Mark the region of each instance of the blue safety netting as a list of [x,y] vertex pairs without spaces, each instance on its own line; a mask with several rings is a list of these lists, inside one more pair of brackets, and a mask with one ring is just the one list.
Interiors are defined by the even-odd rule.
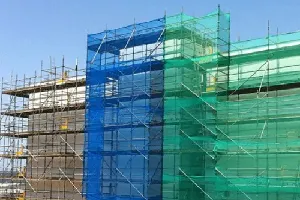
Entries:
[[166,19],[161,18],[149,22],[131,25],[120,29],[108,30],[98,34],[88,35],[86,86],[86,130],[85,137],[83,193],[88,200],[99,199],[161,199],[162,169],[162,134],[163,112],[163,33]]

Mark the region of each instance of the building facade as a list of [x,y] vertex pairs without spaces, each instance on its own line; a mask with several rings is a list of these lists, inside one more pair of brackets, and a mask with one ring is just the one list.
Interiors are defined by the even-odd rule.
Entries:
[[4,84],[2,88],[1,119],[2,148],[3,178],[7,184],[2,186],[5,198],[46,199],[165,200],[273,200],[300,199],[299,170],[300,165],[299,152],[299,102],[300,40],[300,32],[274,35],[268,34],[263,38],[234,42],[230,38],[230,14],[222,12],[219,7],[216,11],[201,17],[190,16],[183,13],[171,16],[166,16],[147,22],[134,24],[121,28],[88,35],[86,72],[80,74],[76,66],[74,70],[64,68],[45,70],[51,76],[46,80],[26,84],[26,78],[21,81],[16,77],[9,88]]
[[79,199],[83,199],[82,194],[83,160],[85,104],[85,79],[84,72],[74,69],[62,65],[62,67],[53,66],[49,69],[42,69],[40,74],[30,78],[23,77],[20,79],[16,77],[8,84],[4,82],[2,86],[1,121],[2,146],[1,150],[2,163],[1,170],[6,172],[2,177],[3,183],[1,193],[1,197],[5,199]]

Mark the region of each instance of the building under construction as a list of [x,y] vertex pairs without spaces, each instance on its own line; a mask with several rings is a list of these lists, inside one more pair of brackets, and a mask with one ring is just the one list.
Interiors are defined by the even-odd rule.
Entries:
[[9,82],[2,80],[1,113],[1,169],[2,173],[1,196],[4,199],[82,199],[82,169],[84,137],[85,101],[85,74],[84,70],[80,70],[77,65],[72,67],[64,66],[64,62],[58,68],[51,59],[50,68],[42,69],[32,77],[12,77]]
[[73,67],[51,65],[50,69],[44,70],[33,78],[12,77],[10,83],[2,83],[1,114],[1,147],[2,178],[1,193],[5,199],[54,199],[157,200],[300,200],[300,147],[299,136],[300,108],[297,103],[300,99],[300,32],[271,35],[266,27],[266,37],[247,41],[230,42],[230,14],[218,10],[200,18],[183,14],[167,16],[143,23],[137,23],[121,28],[88,35],[86,72],[79,70],[77,65]]

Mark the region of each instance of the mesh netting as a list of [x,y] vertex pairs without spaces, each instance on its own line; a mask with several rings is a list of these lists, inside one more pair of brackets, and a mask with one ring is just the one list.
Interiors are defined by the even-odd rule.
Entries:
[[275,200],[300,199],[299,172],[300,161],[298,157],[300,144],[297,140],[300,133],[298,129],[300,110],[298,104],[300,98],[299,79],[300,63],[299,50],[300,32],[293,33],[234,43],[230,44],[230,16],[219,10],[200,18],[190,16],[183,14],[169,16],[146,23],[138,24],[89,36],[88,45],[87,84],[87,104],[85,150],[84,192],[87,199],[154,199],[177,200],[208,199],[219,200],[270,199]]

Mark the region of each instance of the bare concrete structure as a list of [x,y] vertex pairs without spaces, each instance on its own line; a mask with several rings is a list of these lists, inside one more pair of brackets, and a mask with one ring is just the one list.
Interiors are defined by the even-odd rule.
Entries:
[[50,69],[41,69],[40,73],[35,73],[34,77],[11,77],[11,81],[7,82],[2,79],[1,110],[1,124],[0,129],[1,137],[0,164],[2,182],[0,190],[1,198],[8,199],[82,199],[83,158],[85,107],[85,72],[79,68],[78,64],[72,67],[65,66],[64,61],[58,68],[50,58]]

